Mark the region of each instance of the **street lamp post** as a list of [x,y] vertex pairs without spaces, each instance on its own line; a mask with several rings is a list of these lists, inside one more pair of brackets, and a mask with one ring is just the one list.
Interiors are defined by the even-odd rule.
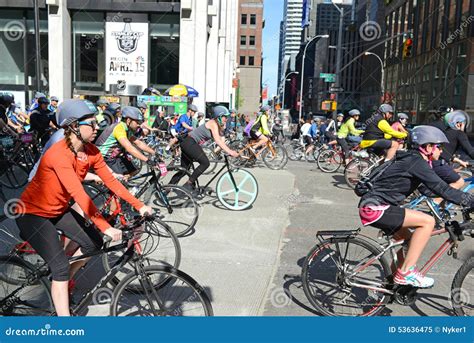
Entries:
[[366,56],[371,55],[375,56],[379,61],[381,66],[381,89],[382,97],[385,93],[384,84],[384,69],[383,62],[379,55],[376,54],[371,52],[366,52],[364,53]]
[[[339,99],[339,90],[341,87],[341,74],[342,52],[343,29],[344,8],[338,6],[333,2],[331,0],[331,4],[339,11],[340,15],[339,26],[337,46],[336,65],[336,80],[335,85],[338,90],[335,94],[335,99],[337,106]],[[334,113],[334,119],[337,112],[337,107]]]
[[320,38],[327,38],[330,36],[328,35],[316,35],[310,40],[309,40],[304,49],[303,57],[302,62],[301,76],[300,95],[300,104],[299,115],[299,119],[300,121],[302,117],[303,103],[303,95],[304,75],[305,61],[307,49],[309,46],[315,39]]
[[299,73],[298,71],[294,71],[287,74],[284,79],[283,88],[282,108],[283,111],[285,108],[285,102],[286,84],[287,78],[292,74],[298,75]]

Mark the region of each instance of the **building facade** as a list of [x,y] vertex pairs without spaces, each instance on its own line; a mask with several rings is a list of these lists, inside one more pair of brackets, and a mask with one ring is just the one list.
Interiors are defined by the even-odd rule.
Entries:
[[[432,113],[440,106],[450,106],[466,110],[472,117],[474,113],[474,2],[470,0],[400,0],[390,1],[386,9],[386,18],[387,36],[392,36],[405,32],[410,33],[390,41],[385,45],[386,77],[385,86],[398,110],[412,114],[412,123],[423,123],[432,119]],[[407,48],[407,39],[412,46]]]
[[217,102],[230,104],[235,98],[232,82],[236,58],[238,0],[188,1],[151,1],[137,0],[123,1],[101,0],[92,1],[70,0],[55,0],[39,1],[40,15],[39,29],[40,37],[40,90],[37,85],[34,15],[33,2],[28,0],[0,0],[0,89],[14,91],[26,104],[30,101],[35,91],[39,90],[63,99],[78,96],[95,99],[103,95],[120,95],[120,86],[126,86],[125,99],[151,85],[162,92],[174,84],[183,83],[197,89],[201,96],[193,100],[203,111],[206,103]]
[[239,27],[237,49],[238,61],[238,83],[236,105],[236,109],[240,112],[246,114],[252,114],[257,111],[261,102],[262,54],[262,36],[264,25],[263,0],[239,0]]

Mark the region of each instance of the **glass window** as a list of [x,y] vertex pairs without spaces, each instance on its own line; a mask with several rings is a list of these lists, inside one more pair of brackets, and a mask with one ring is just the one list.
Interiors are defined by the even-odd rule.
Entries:
[[251,14],[250,17],[250,25],[256,25],[256,14]]
[[150,84],[159,90],[162,91],[179,82],[179,72],[180,18],[179,14],[152,14],[150,17],[150,61],[149,65],[150,71]]
[[15,10],[3,9],[0,13],[0,84],[5,84],[20,85],[25,83],[25,78],[24,61],[25,59],[23,47],[26,34],[25,33],[26,29],[23,20],[24,15],[22,10]]
[[240,56],[240,65],[245,65],[246,59],[246,57],[244,56]]
[[105,43],[104,38],[105,28],[104,13],[94,12],[75,12],[72,16],[72,35],[73,57],[73,87],[77,89],[99,90],[103,90],[105,85]]
[[246,36],[241,36],[240,39],[240,45],[242,46],[246,46],[247,42]]
[[246,25],[247,23],[247,14],[242,14],[241,17],[241,25]]
[[249,39],[249,45],[251,46],[255,46],[255,36],[250,36]]
[[249,56],[249,66],[251,66],[255,65],[255,57],[251,56]]

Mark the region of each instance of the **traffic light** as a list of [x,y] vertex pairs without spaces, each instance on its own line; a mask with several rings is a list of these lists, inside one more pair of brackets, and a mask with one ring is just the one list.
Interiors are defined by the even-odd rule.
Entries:
[[406,38],[405,39],[403,45],[403,58],[407,58],[412,56],[412,52],[413,42],[412,38],[408,37]]

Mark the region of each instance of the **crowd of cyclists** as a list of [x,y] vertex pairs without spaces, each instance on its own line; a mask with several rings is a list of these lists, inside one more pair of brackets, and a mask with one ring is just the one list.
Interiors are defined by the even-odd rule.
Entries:
[[[17,222],[22,239],[26,240],[48,264],[52,273],[52,297],[58,315],[70,315],[68,297],[69,280],[87,261],[80,261],[70,266],[64,248],[57,239],[57,227],[80,247],[74,254],[89,253],[101,247],[103,234],[115,241],[121,240],[121,231],[113,227],[104,219],[82,187],[84,180],[99,181],[144,216],[153,210],[137,199],[118,180],[131,177],[138,172],[134,159],[155,168],[161,160],[157,151],[148,145],[146,139],[151,133],[167,140],[166,150],[179,149],[181,166],[187,170],[197,163],[183,187],[191,192],[197,179],[209,168],[210,162],[201,145],[212,139],[222,151],[232,157],[238,157],[239,153],[226,144],[225,136],[233,132],[240,132],[256,143],[251,147],[256,151],[266,145],[269,140],[285,140],[281,117],[268,106],[263,106],[254,118],[239,114],[222,106],[216,106],[206,115],[190,102],[186,114],[170,114],[161,109],[150,115],[148,105],[140,102],[134,106],[123,106],[100,99],[94,104],[85,100],[63,100],[37,93],[28,111],[16,108],[13,95],[5,93],[0,95],[0,125],[4,135],[16,137],[26,132],[34,133],[37,141],[40,158],[31,172],[29,182],[21,196],[22,205]],[[383,104],[360,126],[361,113],[357,108],[329,119],[318,117],[300,121],[291,138],[303,140],[306,155],[312,153],[316,142],[321,142],[329,149],[342,149],[345,165],[349,162],[354,145],[371,151],[384,158],[370,175],[378,174],[376,178],[361,180],[369,184],[361,196],[358,206],[362,224],[380,229],[396,239],[410,239],[407,253],[401,254],[394,278],[394,283],[424,288],[433,286],[434,280],[420,273],[416,266],[435,226],[433,217],[423,212],[401,207],[406,199],[422,184],[430,191],[448,202],[470,207],[474,206],[474,200],[463,192],[464,181],[454,165],[468,167],[468,162],[455,155],[461,148],[470,159],[474,159],[474,150],[465,131],[470,119],[464,111],[447,108],[440,108],[435,122],[408,129],[409,116],[404,113],[395,114],[391,104]],[[186,174],[178,171],[169,182],[175,185]],[[93,221],[95,229],[86,224],[86,217]]]

